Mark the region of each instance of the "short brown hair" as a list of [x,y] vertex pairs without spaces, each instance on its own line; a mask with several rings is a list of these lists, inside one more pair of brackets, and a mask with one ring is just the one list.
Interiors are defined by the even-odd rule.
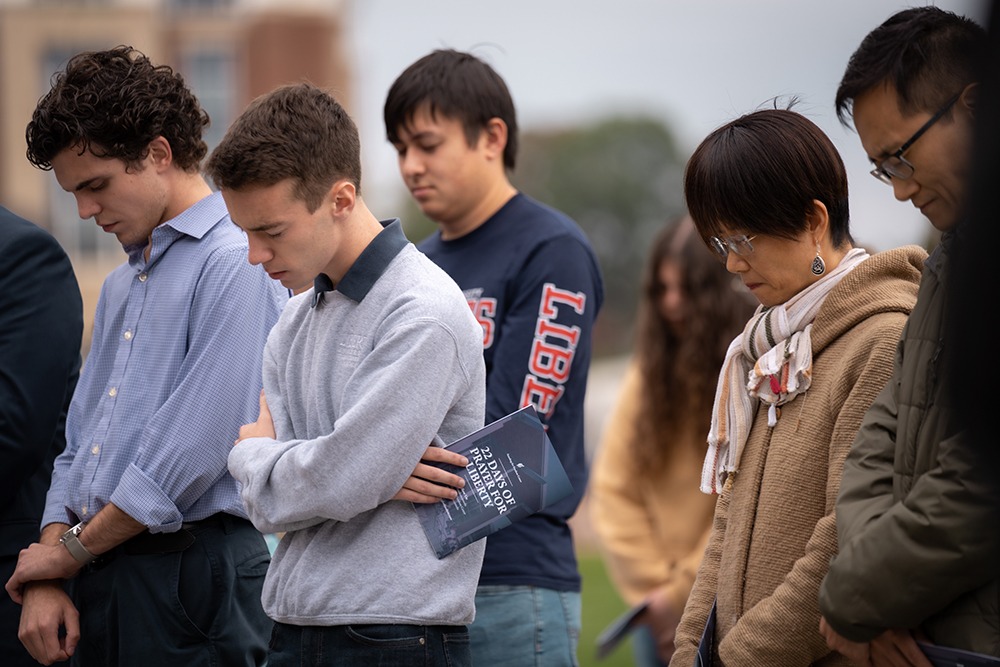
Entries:
[[256,186],[269,186],[291,178],[295,183],[295,194],[305,202],[310,211],[315,211],[333,183],[346,178],[360,191],[361,171],[359,135],[355,123],[339,103],[327,92],[311,84],[303,83],[283,86],[255,99],[232,125],[207,162],[206,173],[218,188],[236,190]]

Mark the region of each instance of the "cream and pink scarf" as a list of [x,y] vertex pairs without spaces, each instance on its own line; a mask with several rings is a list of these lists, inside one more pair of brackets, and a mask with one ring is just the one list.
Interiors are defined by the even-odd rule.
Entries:
[[760,403],[768,404],[768,426],[775,427],[779,414],[777,408],[807,390],[811,384],[812,364],[811,327],[816,315],[828,294],[846,275],[869,256],[865,249],[855,248],[847,253],[836,268],[783,304],[772,307],[759,306],[743,331],[729,346],[720,376],[715,398],[708,441],[708,451],[703,467],[700,489],[706,493],[719,493],[728,476],[739,471],[740,456]]

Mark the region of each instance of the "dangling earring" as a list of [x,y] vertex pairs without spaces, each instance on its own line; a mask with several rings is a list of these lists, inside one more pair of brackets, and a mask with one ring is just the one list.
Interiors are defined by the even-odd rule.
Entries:
[[820,276],[824,274],[826,269],[825,263],[820,254],[820,247],[817,243],[817,253],[811,264],[811,271],[813,275]]

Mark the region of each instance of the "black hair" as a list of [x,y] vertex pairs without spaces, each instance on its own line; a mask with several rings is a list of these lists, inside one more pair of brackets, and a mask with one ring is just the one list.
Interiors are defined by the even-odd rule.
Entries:
[[893,15],[867,35],[850,59],[836,93],[835,105],[840,122],[847,126],[853,116],[853,102],[860,96],[879,85],[891,85],[897,93],[900,110],[906,115],[922,111],[933,113],[943,107],[947,100],[978,79],[977,69],[986,49],[986,31],[973,20],[933,6],[925,6],[903,10]]
[[410,124],[416,111],[425,104],[433,117],[438,114],[461,121],[468,145],[473,147],[491,119],[498,118],[507,125],[507,140],[503,157],[505,168],[514,170],[518,145],[518,131],[514,103],[505,82],[493,68],[472,54],[449,49],[436,50],[413,63],[400,74],[390,88],[384,107],[384,119],[388,140],[395,145],[400,143],[398,132]]
[[808,216],[815,200],[823,202],[829,214],[831,239],[836,248],[847,242],[853,243],[849,228],[849,204],[847,175],[842,159],[832,142],[820,128],[799,113],[786,109],[765,109],[742,116],[713,131],[695,150],[686,167],[684,189],[688,210],[704,240],[720,234],[723,229],[738,230],[748,234],[761,233],[784,238],[794,238],[807,228]]

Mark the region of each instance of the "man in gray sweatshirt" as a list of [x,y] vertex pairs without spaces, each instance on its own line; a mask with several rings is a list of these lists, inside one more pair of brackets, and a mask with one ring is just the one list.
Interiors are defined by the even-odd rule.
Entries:
[[308,84],[282,87],[254,101],[234,124],[208,161],[207,173],[221,190],[234,222],[248,233],[250,264],[262,264],[270,276],[292,290],[315,285],[291,299],[270,335],[264,352],[259,421],[243,426],[228,461],[251,519],[260,531],[284,533],[266,576],[262,598],[265,611],[276,622],[268,658],[268,665],[396,664],[401,665],[470,664],[466,625],[473,621],[475,592],[485,546],[482,540],[440,560],[435,557],[410,502],[392,499],[418,463],[428,442],[449,443],[484,425],[485,372],[481,348],[482,333],[456,283],[406,241],[398,220],[379,222],[360,197],[360,149],[357,128],[341,106],[327,93]]

